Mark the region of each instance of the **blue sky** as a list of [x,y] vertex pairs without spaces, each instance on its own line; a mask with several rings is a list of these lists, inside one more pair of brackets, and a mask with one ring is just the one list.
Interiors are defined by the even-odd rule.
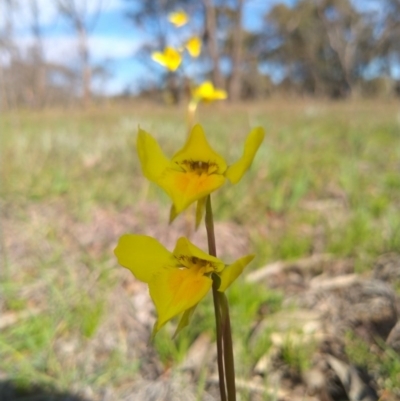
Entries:
[[[92,62],[96,64],[106,63],[110,76],[102,87],[102,91],[108,94],[114,94],[119,93],[128,87],[133,91],[137,91],[143,81],[156,81],[163,68],[156,65],[151,68],[136,56],[138,49],[149,37],[144,31],[137,28],[126,18],[125,14],[129,7],[135,1],[117,0],[103,0],[102,12],[90,36],[90,50]],[[55,0],[38,0],[40,12],[40,19],[44,40],[45,57],[49,61],[59,63],[68,63],[72,65],[77,59],[77,45],[73,30],[57,12],[54,5]],[[28,4],[30,0],[21,0],[19,8],[11,15],[0,9],[0,29],[4,29],[8,18],[12,19],[14,30],[14,37],[22,51],[27,49],[33,40],[29,27],[31,20]],[[262,18],[268,8],[281,1],[277,0],[247,0],[245,4],[243,22],[246,29],[255,30],[259,29],[262,23]],[[95,6],[99,0],[86,0],[76,4],[88,3],[89,8],[88,17],[89,21],[94,15]],[[99,91],[99,82],[94,82],[94,89]],[[290,4],[294,0],[284,0]],[[8,62],[3,58],[2,62]]]

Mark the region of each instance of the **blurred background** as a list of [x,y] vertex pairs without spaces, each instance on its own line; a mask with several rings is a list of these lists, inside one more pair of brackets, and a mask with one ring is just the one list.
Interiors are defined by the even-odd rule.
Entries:
[[[214,85],[227,89],[230,101],[263,99],[276,95],[313,96],[340,99],[357,96],[368,97],[399,97],[400,65],[399,23],[400,7],[398,0],[228,0],[224,1],[98,0],[32,0],[26,1],[2,0],[0,4],[0,85],[2,110],[18,107],[42,108],[51,105],[70,105],[82,100],[85,104],[113,99],[125,99],[137,97],[159,100],[165,77],[162,69],[151,60],[151,53],[168,45],[175,46],[182,36],[195,32],[203,41],[203,49],[200,60],[185,67],[185,78],[197,81],[212,78]],[[167,20],[168,13],[181,8],[191,17],[189,25],[177,30]]]
[[[228,93],[227,100],[200,103],[192,120],[202,123],[210,143],[230,164],[240,157],[247,133],[256,126],[262,126],[267,134],[250,169],[238,185],[225,185],[213,195],[218,255],[227,263],[252,252],[257,257],[229,290],[239,400],[321,401],[400,400],[400,391],[400,69],[400,0],[145,0],[0,0],[0,401],[29,400],[116,401],[218,401],[213,305],[209,296],[197,307],[191,325],[172,341],[176,320],[169,323],[149,342],[156,315],[146,286],[117,264],[113,251],[120,236],[126,233],[150,234],[172,250],[178,237],[188,234],[188,219],[183,215],[168,226],[170,202],[166,194],[143,177],[136,153],[137,126],[152,134],[169,158],[184,144],[188,128],[187,108],[192,88],[208,80]],[[182,65],[173,73],[152,60],[152,53],[170,46],[178,49],[192,36],[200,37],[203,49],[196,60],[183,53]],[[190,18],[187,24],[177,29],[169,20],[169,14],[182,9]],[[190,238],[197,246],[207,249],[206,232],[202,226]]]

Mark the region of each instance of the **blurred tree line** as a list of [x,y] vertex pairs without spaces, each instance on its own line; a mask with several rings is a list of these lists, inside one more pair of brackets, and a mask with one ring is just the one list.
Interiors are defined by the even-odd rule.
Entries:
[[[167,45],[168,30],[167,15],[181,7],[189,14],[196,30],[203,40],[204,47],[200,61],[201,69],[199,79],[211,79],[216,86],[227,89],[230,100],[259,99],[275,94],[339,98],[363,96],[400,96],[400,84],[393,76],[400,71],[400,0],[296,0],[291,7],[282,2],[276,2],[262,17],[262,25],[256,29],[246,30],[243,25],[245,6],[258,0],[125,0],[125,15],[136,28],[144,31],[149,39],[134,56],[147,65],[150,71],[159,72],[150,57],[151,52],[162,49]],[[89,15],[87,6],[88,0],[54,0],[60,16],[68,21],[76,34],[79,65],[48,63],[44,55],[44,45],[37,0],[29,0],[31,17],[30,29],[34,40],[28,52],[22,53],[14,40],[12,18],[8,18],[0,34],[0,98],[3,108],[24,105],[39,107],[57,103],[75,103],[78,98],[87,106],[94,98],[91,82],[94,76],[107,74],[103,66],[95,66],[91,61],[88,39],[101,12],[102,0],[92,0],[95,6]],[[144,83],[141,88],[141,96],[158,97],[161,86]],[[10,16],[17,10],[20,0],[1,0],[4,14]],[[176,88],[177,80],[169,79],[169,83]]]
[[[77,47],[77,62],[72,63],[67,58],[64,63],[49,62],[45,56],[45,45],[41,15],[40,1],[36,0],[0,0],[0,17],[5,15],[5,22],[0,33],[0,107],[5,108],[11,108],[21,106],[36,108],[54,105],[63,105],[74,104],[80,99],[84,106],[89,106],[93,97],[91,86],[93,77],[107,77],[107,71],[104,66],[92,64],[90,55],[89,37],[94,28],[102,10],[103,0],[54,0],[53,5],[61,18],[72,28],[76,36]],[[21,17],[22,3],[28,12],[30,24],[27,28],[33,41],[26,49],[20,47],[15,39],[15,32],[14,21]]]

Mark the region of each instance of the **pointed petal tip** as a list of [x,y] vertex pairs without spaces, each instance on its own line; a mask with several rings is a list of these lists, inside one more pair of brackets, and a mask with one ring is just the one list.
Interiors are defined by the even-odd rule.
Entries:
[[156,335],[161,327],[158,327],[158,321],[157,319],[153,326],[152,332],[150,337],[149,342],[151,344],[153,343]]
[[192,316],[198,304],[195,304],[194,306],[186,310],[181,317],[177,327],[174,333],[172,338],[175,339],[178,334],[186,327],[189,325],[190,319]]
[[246,266],[253,260],[255,256],[254,254],[250,254],[243,257],[235,261],[235,262],[228,266],[220,273],[221,283],[218,289],[219,292],[224,292],[240,275],[243,271]]
[[202,221],[204,212],[204,209],[207,197],[202,197],[204,198],[199,199],[196,206],[196,213],[195,230],[197,231]]
[[130,270],[137,279],[144,282],[149,283],[153,277],[153,275],[163,268],[164,265],[170,264],[172,255],[166,248],[155,239],[148,236],[136,234],[126,234],[120,237],[118,244],[114,251],[114,253],[120,265]]
[[176,316],[191,308],[205,297],[212,285],[211,279],[204,275],[197,269],[181,269],[173,267],[166,267],[164,270],[159,272],[149,284],[149,289],[150,295],[155,305],[158,319],[155,331],[157,331],[167,322]]
[[259,126],[252,129],[248,135],[245,142],[244,149],[243,153],[240,159],[234,163],[226,169],[225,175],[229,180],[232,184],[237,184],[243,176],[250,167],[259,148],[265,136],[265,132],[263,128]]
[[178,214],[174,205],[171,205],[169,219],[169,224],[173,224],[172,223],[176,218],[178,215]]

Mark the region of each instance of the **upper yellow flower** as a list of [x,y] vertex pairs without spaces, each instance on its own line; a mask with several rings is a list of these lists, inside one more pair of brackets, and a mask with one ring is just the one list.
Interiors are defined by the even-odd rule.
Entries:
[[217,274],[220,278],[220,285],[217,291],[224,292],[241,273],[248,263],[253,259],[255,255],[249,255],[239,259],[229,266],[225,265],[221,260],[206,253],[195,246],[187,239],[183,237],[178,240],[173,253],[169,252],[165,247],[152,237],[141,235],[128,234],[122,236],[114,252],[120,264],[130,270],[136,278],[148,284],[150,295],[156,307],[158,318],[153,331],[153,335],[169,320],[183,312],[181,320],[177,328],[177,332],[187,325],[195,307],[200,300],[204,298],[212,285],[212,273]]
[[209,81],[206,81],[194,89],[193,94],[193,98],[198,101],[203,101],[210,102],[216,100],[222,100],[227,98],[227,92],[221,89],[216,89],[213,84]]
[[[171,160],[165,156],[157,142],[150,134],[139,128],[137,143],[137,149],[143,173],[146,177],[164,189],[173,201],[173,209],[171,213],[171,220],[195,201],[201,200],[224,184],[226,177],[233,185],[239,181],[250,166],[259,147],[264,137],[264,130],[260,127],[254,128],[247,137],[242,157],[229,167],[223,157],[213,150],[208,142],[201,126],[197,124],[193,128],[183,148],[176,153]],[[199,202],[201,208],[204,202]]]
[[181,55],[178,51],[171,47],[166,47],[163,52],[156,52],[152,53],[152,59],[166,68],[171,71],[175,71],[179,66],[181,63],[182,59]]
[[195,58],[199,57],[199,56],[201,52],[201,46],[202,44],[200,38],[196,36],[195,36],[191,38],[186,42],[185,46],[191,57]]
[[189,21],[189,17],[188,16],[183,10],[179,10],[179,11],[171,13],[170,13],[168,17],[169,21],[177,27],[179,28],[179,27],[183,26]]

